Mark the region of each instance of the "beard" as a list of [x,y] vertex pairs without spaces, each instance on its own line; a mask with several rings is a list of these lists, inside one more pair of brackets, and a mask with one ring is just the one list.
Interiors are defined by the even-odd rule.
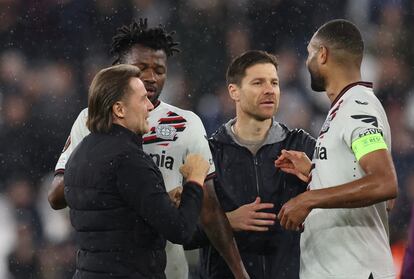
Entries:
[[265,112],[258,110],[253,109],[251,110],[244,110],[245,113],[251,117],[249,118],[255,119],[255,120],[260,122],[265,121],[272,118],[276,113],[277,109],[271,112],[269,111]]
[[325,81],[324,77],[320,75],[320,73],[314,70],[313,70],[309,67],[308,69],[310,74],[311,80],[311,89],[317,92],[321,92],[325,91],[326,84]]

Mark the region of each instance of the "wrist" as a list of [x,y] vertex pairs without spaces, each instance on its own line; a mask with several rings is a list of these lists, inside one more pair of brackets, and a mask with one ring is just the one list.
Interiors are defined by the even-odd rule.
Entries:
[[186,183],[192,183],[197,185],[202,188],[203,188],[204,180],[205,179],[201,179],[196,177],[189,177],[186,179]]
[[237,268],[232,267],[234,268],[230,268],[235,278],[250,278],[248,277],[247,276],[247,271],[243,269],[236,267]]
[[237,228],[233,225],[235,225],[233,221],[233,211],[230,211],[225,213],[230,225],[233,231],[234,229],[236,232]]
[[317,200],[314,194],[315,194],[315,190],[309,190],[307,191],[302,194],[306,195],[306,198],[304,202],[305,205],[308,209],[310,211],[315,208],[317,208]]
[[310,163],[305,170],[305,171],[304,175],[308,177],[309,179],[310,175],[312,168],[312,164]]

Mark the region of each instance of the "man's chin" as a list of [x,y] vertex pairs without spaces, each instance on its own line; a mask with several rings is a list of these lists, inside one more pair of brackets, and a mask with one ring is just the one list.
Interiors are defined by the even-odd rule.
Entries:
[[152,93],[148,92],[148,99],[152,102],[150,103],[154,104],[156,103],[158,99],[160,94],[158,93]]
[[254,119],[255,118],[258,121],[265,121],[271,119],[274,115],[274,113],[260,113],[262,114],[255,115]]
[[148,130],[143,130],[141,129],[137,131],[136,134],[142,136],[148,133],[149,132],[149,128]]
[[314,84],[311,84],[311,87],[313,91],[318,92],[324,92],[325,90],[326,89],[322,86]]
[[150,131],[149,124],[147,123],[141,127],[140,126],[137,130],[137,134],[139,135],[143,135],[149,132]]

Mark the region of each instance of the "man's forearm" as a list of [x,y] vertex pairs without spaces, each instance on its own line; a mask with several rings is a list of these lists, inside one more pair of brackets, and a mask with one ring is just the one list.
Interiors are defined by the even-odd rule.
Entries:
[[67,206],[66,201],[64,195],[64,178],[63,174],[57,174],[54,178],[51,184],[51,188],[48,194],[48,200],[51,207],[56,210],[65,208]]
[[304,193],[308,195],[311,209],[316,208],[353,208],[369,206],[376,203],[395,198],[397,194],[397,183],[393,175],[382,175],[380,176],[371,174],[349,183],[334,187],[322,189],[312,190]]
[[217,249],[226,262],[236,278],[248,278],[237,247],[230,224],[218,201],[215,193],[213,181],[210,180],[205,183],[203,204],[201,214],[201,220],[204,230],[213,246]]

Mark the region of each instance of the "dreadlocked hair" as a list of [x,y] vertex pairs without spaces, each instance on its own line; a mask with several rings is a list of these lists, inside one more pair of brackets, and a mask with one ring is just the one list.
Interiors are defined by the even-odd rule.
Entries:
[[179,43],[174,41],[172,36],[176,33],[173,31],[168,34],[164,27],[161,23],[158,27],[148,29],[147,18],[140,18],[139,22],[133,21],[129,26],[125,25],[117,29],[117,32],[112,39],[111,55],[115,56],[114,64],[120,63],[122,57],[133,45],[138,44],[156,50],[162,50],[166,53],[167,57],[173,56],[175,52],[181,52],[177,47]]

